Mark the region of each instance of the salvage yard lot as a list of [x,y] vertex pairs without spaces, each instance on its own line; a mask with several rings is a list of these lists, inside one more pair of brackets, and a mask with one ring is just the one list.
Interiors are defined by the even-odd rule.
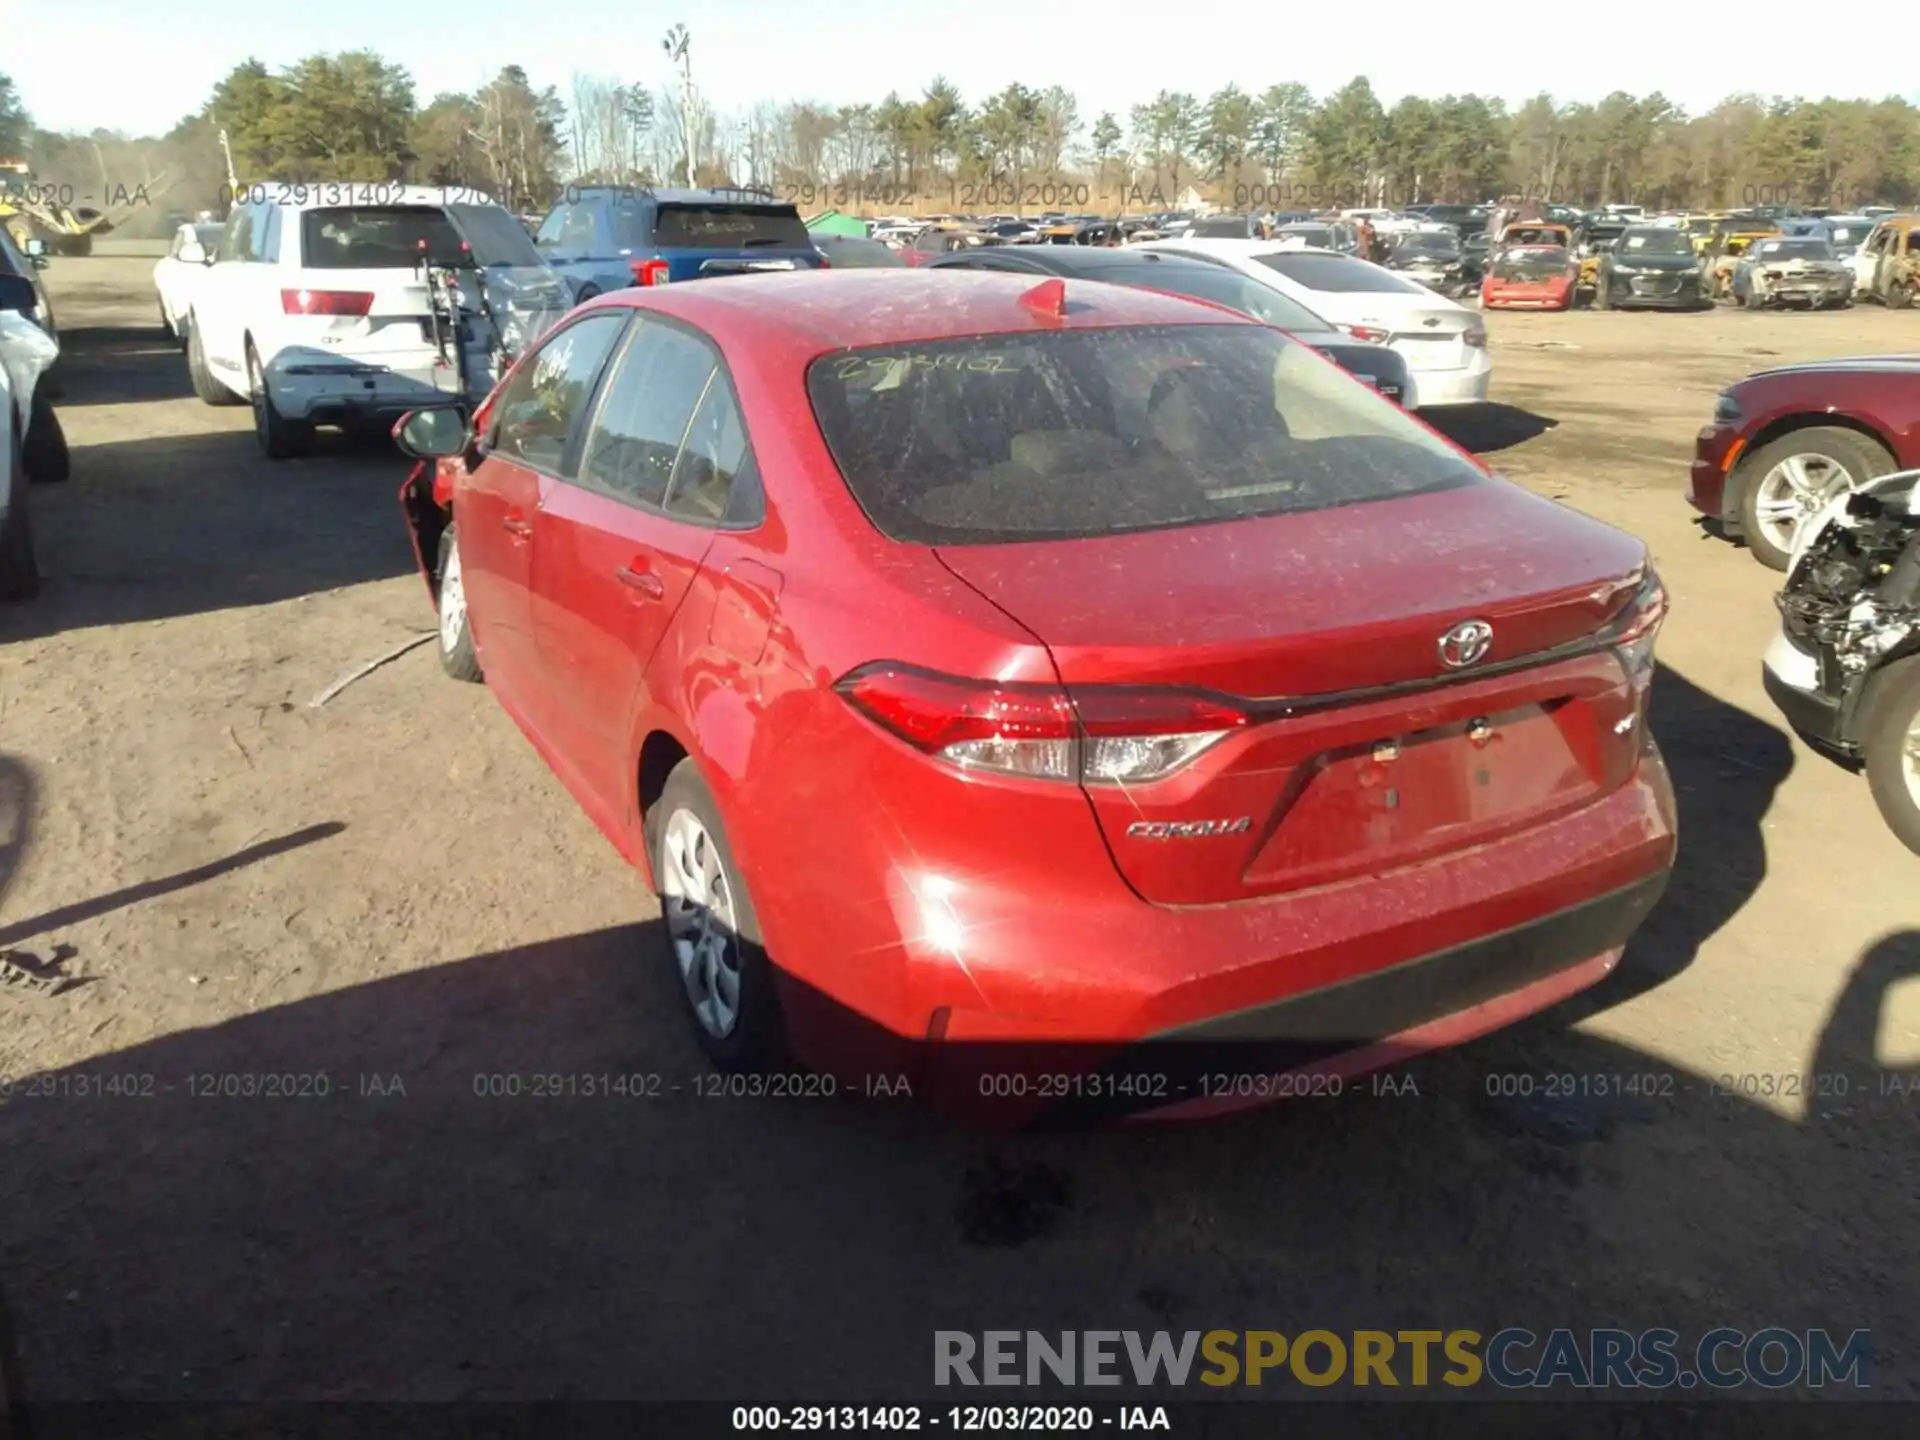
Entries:
[[[895,1398],[927,1394],[935,1329],[1675,1327],[1874,1329],[1876,1388],[1920,1397],[1913,1202],[1920,1163],[1920,869],[1880,823],[1865,785],[1787,736],[1759,687],[1777,576],[1695,527],[1683,499],[1692,436],[1721,385],[1769,362],[1920,348],[1910,313],[1489,316],[1497,405],[1445,425],[1512,478],[1644,537],[1673,595],[1653,713],[1681,797],[1681,855],[1670,891],[1607,985],[1518,1029],[1410,1067],[1392,1096],[1350,1092],[1206,1125],[1015,1137],[968,1135],[902,1100],[702,1098],[703,1065],[672,990],[651,900],[481,687],[452,684],[422,647],[312,708],[331,680],[432,625],[394,500],[404,462],[324,436],[314,458],[276,465],[259,458],[247,410],[203,407],[156,328],[146,259],[59,260],[49,274],[72,357],[64,414],[75,479],[34,493],[45,593],[0,613],[0,941],[85,979],[59,995],[0,989],[0,1214],[0,1312],[37,1398]],[[664,1077],[658,1098],[486,1096],[532,1075]],[[285,1076],[294,1098],[199,1096],[231,1074]],[[1714,1094],[1719,1075],[1752,1076],[1750,1096]]]

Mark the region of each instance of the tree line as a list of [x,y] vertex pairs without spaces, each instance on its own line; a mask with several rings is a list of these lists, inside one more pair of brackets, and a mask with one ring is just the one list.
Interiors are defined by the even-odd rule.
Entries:
[[720,113],[700,95],[613,76],[576,74],[564,95],[508,65],[476,90],[419,99],[409,72],[369,50],[313,55],[277,72],[251,58],[231,70],[198,110],[161,137],[56,133],[35,128],[8,80],[0,75],[0,155],[26,154],[42,179],[114,189],[163,181],[172,211],[215,207],[228,177],[222,131],[239,181],[394,180],[485,188],[514,209],[540,210],[571,183],[680,184],[690,161],[698,184],[765,188],[810,208],[1026,208],[1044,194],[1074,197],[1060,208],[1158,208],[1190,195],[1242,209],[1474,202],[1517,192],[1583,206],[1617,202],[1657,207],[1727,208],[1780,202],[1848,208],[1862,203],[1911,204],[1920,193],[1920,110],[1903,100],[1732,96],[1695,115],[1663,97],[1616,92],[1590,104],[1539,94],[1516,105],[1479,95],[1408,96],[1387,107],[1363,76],[1322,97],[1291,81],[1255,93],[1231,85],[1206,96],[1165,90],[1125,111],[1085,115],[1070,88],[1012,85],[973,104],[943,77],[911,96],[895,92],[874,103],[765,102],[741,113]]

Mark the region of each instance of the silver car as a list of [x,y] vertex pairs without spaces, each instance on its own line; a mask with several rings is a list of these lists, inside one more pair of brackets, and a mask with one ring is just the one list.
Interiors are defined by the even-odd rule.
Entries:
[[1752,308],[1793,305],[1808,308],[1843,308],[1851,304],[1854,280],[1851,268],[1836,255],[1829,241],[1812,235],[1756,239],[1738,263],[1731,279],[1731,292],[1737,304]]

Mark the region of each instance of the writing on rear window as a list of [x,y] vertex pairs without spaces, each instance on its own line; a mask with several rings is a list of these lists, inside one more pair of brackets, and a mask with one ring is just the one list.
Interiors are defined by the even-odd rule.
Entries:
[[942,353],[870,355],[857,354],[844,357],[834,365],[836,378],[843,380],[882,380],[891,375],[918,367],[932,370],[965,371],[976,373],[1004,373],[1012,369],[1008,356],[995,352],[975,353],[949,351]]

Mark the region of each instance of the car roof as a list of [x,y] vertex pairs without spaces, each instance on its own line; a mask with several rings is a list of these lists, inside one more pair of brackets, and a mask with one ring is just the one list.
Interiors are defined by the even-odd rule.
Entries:
[[636,199],[667,203],[726,204],[791,208],[791,202],[781,200],[771,193],[738,189],[696,189],[619,185],[569,186],[560,203],[576,199],[607,194],[623,194]]
[[1009,334],[1164,324],[1249,324],[1247,317],[1198,302],[1145,289],[1065,280],[1068,313],[1059,317],[1037,313],[1021,303],[1022,296],[1053,281],[1013,273],[944,268],[937,275],[923,268],[776,273],[719,278],[659,287],[629,287],[588,301],[588,308],[631,307],[683,319],[728,345],[761,357],[807,358],[825,351],[988,334]]

